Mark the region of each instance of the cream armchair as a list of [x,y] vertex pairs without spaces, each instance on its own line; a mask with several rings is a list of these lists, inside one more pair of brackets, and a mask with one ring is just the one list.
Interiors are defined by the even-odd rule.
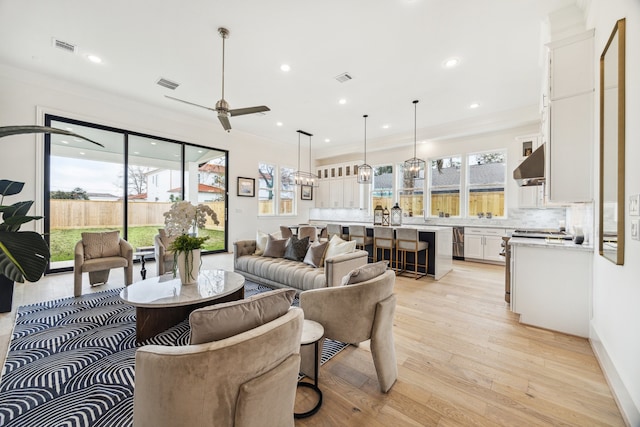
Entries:
[[158,229],[159,233],[154,236],[154,242],[156,267],[156,271],[158,278],[166,273],[173,271],[174,261],[174,253],[169,251],[168,248],[173,239],[167,235],[164,229]]
[[[393,292],[396,274],[390,269],[382,274],[360,283],[337,287],[308,290],[300,293],[300,307],[304,310],[305,318],[316,321],[323,325],[325,332],[325,337],[347,343],[355,344],[371,339],[371,351],[381,391],[386,393],[397,380],[397,366],[393,336],[393,320],[397,298]],[[308,360],[312,355],[303,354],[303,372],[308,373]]]
[[76,243],[74,257],[74,296],[80,296],[82,292],[82,273],[88,272],[91,286],[107,283],[111,268],[124,268],[125,285],[133,284],[133,248],[128,242],[119,237],[119,231],[109,231],[111,232],[87,233],[82,233],[82,239]]
[[300,343],[304,314],[299,308],[291,308],[285,314],[257,327],[221,340],[201,344],[172,347],[168,346],[148,345],[137,350],[135,366],[134,427],[172,427],[183,426],[252,427],[256,426],[271,427],[294,426],[293,412],[300,361]]

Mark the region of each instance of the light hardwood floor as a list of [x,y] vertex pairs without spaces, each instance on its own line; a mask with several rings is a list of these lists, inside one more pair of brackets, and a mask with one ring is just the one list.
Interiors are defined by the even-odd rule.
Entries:
[[[558,426],[624,426],[623,420],[587,340],[519,324],[503,298],[504,267],[455,261],[454,270],[439,281],[428,278],[417,280],[401,277],[397,278],[395,289],[398,299],[394,325],[395,343],[399,373],[398,380],[388,394],[379,391],[368,343],[346,349],[320,368],[319,384],[324,394],[324,402],[318,413],[308,419],[296,420],[296,426]],[[3,363],[13,326],[16,306],[72,296],[72,274],[49,275],[37,283],[17,284],[14,299],[14,312],[0,315],[0,353]],[[232,269],[232,255],[203,256],[205,267]],[[122,287],[122,271],[113,271],[110,287]],[[308,403],[300,388],[296,410],[301,412]],[[85,286],[84,293],[100,291],[106,287],[89,288]],[[147,263],[150,276],[154,274],[155,264]],[[139,279],[139,265],[134,276]]]

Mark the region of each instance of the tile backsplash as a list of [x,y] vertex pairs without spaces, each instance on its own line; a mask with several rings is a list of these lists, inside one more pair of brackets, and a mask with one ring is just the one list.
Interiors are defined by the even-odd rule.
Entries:
[[[452,226],[488,226],[510,228],[558,229],[563,221],[568,232],[573,234],[574,226],[581,226],[585,236],[585,240],[589,242],[593,231],[593,203],[586,204],[576,204],[565,207],[537,209],[510,209],[507,218],[439,218],[407,217],[403,218],[403,224],[418,224]],[[314,221],[373,222],[373,218],[366,210],[352,209],[328,209],[314,208],[310,210],[309,220]]]

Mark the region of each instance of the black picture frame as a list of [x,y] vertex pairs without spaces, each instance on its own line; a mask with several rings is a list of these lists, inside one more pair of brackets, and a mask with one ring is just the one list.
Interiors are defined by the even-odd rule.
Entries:
[[301,195],[301,200],[313,200],[313,186],[303,185],[302,184],[300,193]]
[[237,197],[255,197],[255,179],[251,178],[243,177],[237,177]]

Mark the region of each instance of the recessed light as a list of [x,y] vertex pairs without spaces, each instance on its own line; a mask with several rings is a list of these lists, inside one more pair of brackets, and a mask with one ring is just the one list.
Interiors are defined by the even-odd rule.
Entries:
[[290,71],[291,67],[287,64],[282,64],[280,67],[281,71],[286,72]]
[[78,153],[81,155],[85,155],[87,153],[83,152]]
[[100,57],[91,54],[87,56],[87,59],[92,62],[98,64],[102,62],[102,60]]
[[275,124],[279,127],[282,127],[283,125],[283,123],[282,122],[278,122]]
[[387,124],[386,124],[382,126],[383,129],[387,129],[391,126]]
[[157,143],[156,142],[152,142],[149,144],[153,145],[157,145]]
[[65,140],[61,140],[60,142],[64,144],[69,144],[69,142]]
[[327,138],[323,141],[326,143],[328,143],[332,141],[328,138]]
[[339,103],[339,104],[343,105],[346,104],[347,100],[343,98],[338,101]]
[[478,103],[473,103],[469,105],[469,108],[472,109],[476,109],[480,107],[480,104]]
[[197,151],[199,154],[203,153],[203,150],[199,150]]
[[453,68],[460,64],[460,60],[457,58],[449,58],[443,62],[443,67],[446,68]]
[[140,153],[136,151],[134,153],[135,155],[139,155]]

